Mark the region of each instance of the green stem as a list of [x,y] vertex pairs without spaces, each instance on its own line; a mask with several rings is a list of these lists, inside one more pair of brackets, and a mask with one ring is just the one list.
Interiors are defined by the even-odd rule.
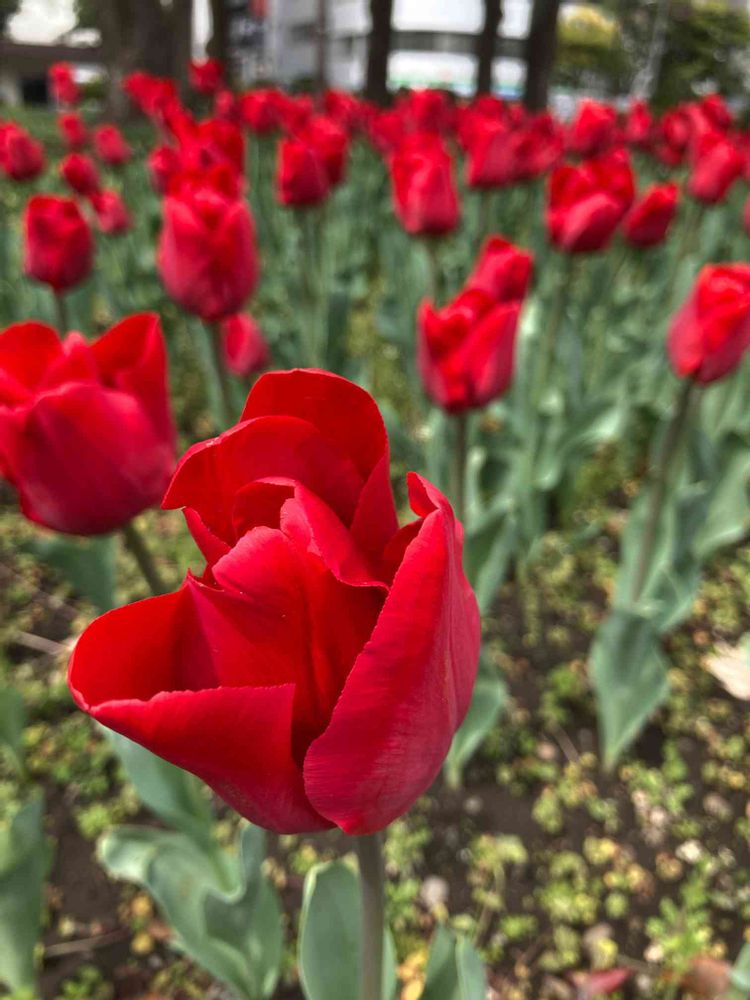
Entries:
[[164,581],[156,565],[152,554],[147,546],[143,537],[132,520],[121,529],[125,544],[135,559],[143,576],[147,583],[153,595],[158,596],[169,592],[169,588]]
[[219,391],[219,400],[222,419],[224,426],[221,430],[230,427],[235,421],[235,409],[233,401],[231,381],[222,355],[221,344],[221,333],[219,324],[207,324],[207,330],[216,380]]
[[457,519],[463,524],[465,522],[466,510],[465,492],[467,459],[468,455],[468,413],[464,412],[455,416],[453,420],[455,434],[453,448],[451,476],[451,498]]
[[676,466],[689,425],[689,417],[696,384],[690,379],[686,379],[683,384],[659,450],[652,467],[652,484],[644,531],[641,540],[630,593],[630,602],[635,606],[641,597],[647,579],[660,522],[662,509],[667,493],[672,473]]
[[69,332],[69,328],[67,308],[67,304],[63,293],[59,291],[55,291],[54,296],[56,323],[58,328],[58,332],[63,336]]
[[442,290],[442,272],[438,250],[438,239],[435,237],[428,236],[424,238],[424,244],[428,260],[428,285],[427,294],[428,298],[432,300],[436,308],[439,307]]
[[360,873],[362,908],[362,933],[361,1000],[382,1000],[383,988],[383,952],[385,919],[384,896],[384,867],[381,832],[355,838]]
[[307,363],[310,367],[316,368],[321,367],[322,361],[321,353],[323,325],[323,294],[319,243],[316,237],[316,228],[322,220],[312,207],[297,209],[302,231],[303,253],[302,269],[303,273],[303,284],[307,300],[307,309],[303,311],[301,318],[304,332],[302,339],[306,347]]

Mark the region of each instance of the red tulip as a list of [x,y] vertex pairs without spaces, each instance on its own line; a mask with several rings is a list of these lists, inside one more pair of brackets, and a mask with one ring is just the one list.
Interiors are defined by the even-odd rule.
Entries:
[[189,70],[190,85],[198,92],[205,95],[212,95],[221,87],[224,77],[223,63],[216,59],[206,59],[202,61],[190,61]]
[[315,148],[323,161],[330,186],[336,186],[343,180],[346,169],[349,151],[349,138],[347,133],[341,126],[331,119],[322,115],[317,115],[310,119],[301,133],[301,139]]
[[53,97],[60,105],[75,105],[80,101],[81,95],[74,78],[72,67],[66,63],[55,63],[48,69],[48,77]]
[[750,265],[746,264],[708,265],[702,269],[688,299],[672,320],[668,338],[668,350],[673,369],[679,377],[689,377],[702,384],[707,384],[722,378],[732,372],[739,364],[745,351],[750,347]]
[[22,128],[12,123],[5,125],[0,125],[0,167],[8,177],[16,181],[23,181],[33,179],[43,172],[45,164],[44,150],[42,145],[34,139]]
[[251,131],[258,135],[266,135],[279,129],[281,122],[281,100],[278,91],[271,89],[259,89],[242,95],[239,100],[240,112],[243,121]]
[[451,106],[445,92],[431,89],[414,90],[399,99],[397,106],[408,131],[418,133],[429,133],[438,134],[448,129],[453,115]]
[[373,833],[404,813],[434,780],[469,704],[478,659],[479,620],[476,602],[461,568],[461,531],[445,498],[423,478],[409,476],[410,501],[418,519],[399,531],[390,483],[387,435],[375,403],[364,390],[328,372],[300,371],[264,374],[251,392],[240,423],[217,439],[194,446],[181,461],[165,499],[166,507],[181,507],[209,566],[200,579],[189,575],[179,592],[126,606],[97,619],[79,639],[70,665],[69,684],[76,702],[94,718],[198,776],[250,821],[280,832],[304,832],[337,826],[350,834]]
[[614,145],[618,139],[617,115],[614,108],[592,99],[583,99],[579,104],[575,118],[570,129],[569,144],[572,151],[583,157],[591,157],[604,153]]
[[238,101],[232,91],[226,89],[222,89],[216,92],[214,100],[214,115],[216,119],[228,121],[234,124],[241,124],[241,118]]
[[504,302],[524,299],[527,293],[533,268],[533,258],[531,254],[519,249],[508,241],[498,236],[489,238],[485,243],[473,272],[466,283],[466,290],[478,290],[489,295],[497,302]]
[[651,144],[654,126],[653,117],[647,103],[642,100],[634,100],[631,105],[628,112],[625,127],[625,140],[631,146],[642,149],[647,149]]
[[160,194],[165,193],[171,181],[179,172],[182,168],[182,158],[180,152],[174,147],[165,145],[156,148],[149,154],[147,162],[152,185],[155,191]]
[[506,186],[515,182],[517,165],[514,146],[511,140],[512,134],[506,124],[502,121],[483,117],[476,119],[470,128],[467,138],[467,182],[470,187],[490,189]]
[[722,96],[717,93],[712,93],[704,96],[700,103],[701,109],[704,115],[709,121],[714,128],[723,131],[728,131],[732,127],[734,119],[733,115]]
[[57,121],[58,127],[63,141],[69,150],[76,151],[85,147],[88,141],[88,133],[85,124],[79,115],[73,112],[66,112],[59,115]]
[[204,170],[219,163],[228,162],[239,175],[244,174],[245,144],[243,133],[237,125],[228,121],[217,119],[210,119],[197,124],[190,122],[178,130],[177,134],[180,142],[183,163],[189,168]]
[[633,202],[635,192],[633,175],[628,156],[623,150],[616,150],[604,156],[583,162],[578,166],[562,165],[554,170],[550,177],[547,213],[547,227],[550,240],[558,249],[571,253],[601,250],[609,244],[619,223]]
[[228,370],[237,376],[247,378],[261,371],[269,365],[271,359],[270,350],[258,326],[249,314],[241,313],[224,320],[221,325],[222,343],[224,360]]
[[629,244],[639,247],[651,247],[664,241],[676,214],[679,198],[679,189],[675,183],[653,184],[632,207],[623,222],[623,236]]
[[368,136],[374,148],[384,156],[391,156],[401,145],[405,136],[405,128],[402,116],[395,110],[383,110],[376,108],[368,124]]
[[63,179],[73,191],[83,196],[89,196],[97,192],[100,188],[100,180],[97,169],[94,163],[86,154],[78,153],[71,153],[60,162],[60,174]]
[[318,204],[325,200],[330,190],[329,172],[324,159],[318,147],[299,139],[288,138],[279,142],[276,181],[277,198],[282,205],[301,207]]
[[123,233],[131,229],[132,223],[130,215],[120,195],[114,191],[106,190],[95,193],[91,196],[91,204],[94,209],[99,229],[104,233],[113,235]]
[[220,169],[203,178],[174,183],[164,202],[164,221],[158,249],[158,264],[163,283],[169,295],[186,310],[209,322],[214,322],[238,312],[254,289],[260,274],[253,221],[245,201],[237,195],[236,179],[231,172],[224,177]]
[[129,161],[132,155],[132,151],[119,129],[113,125],[102,125],[94,131],[94,144],[97,154],[102,161],[112,166],[119,166]]
[[143,71],[137,71],[124,78],[123,89],[142,112],[152,118],[157,120],[162,119],[167,110],[175,105],[178,101],[177,89],[173,80],[156,77]]
[[160,500],[174,466],[174,430],[169,409],[166,376],[166,356],[157,316],[141,315],[124,320],[92,344],[75,332],[62,341],[53,329],[32,321],[12,326],[0,334],[0,471],[18,490],[22,511],[29,519],[57,531],[85,535],[107,533],[125,525],[131,518]]
[[695,143],[693,154],[693,167],[688,183],[688,191],[695,199],[708,204],[715,204],[724,200],[733,184],[741,175],[744,169],[744,159],[732,142],[719,133],[713,132],[702,135]]
[[665,113],[658,124],[655,139],[655,153],[660,160],[667,165],[673,167],[677,166],[683,162],[687,152],[691,137],[692,129],[690,118],[686,112],[684,106],[680,106]]
[[428,396],[438,405],[450,413],[460,413],[472,408],[483,407],[506,391],[512,380],[514,365],[516,335],[521,309],[520,301],[497,302],[486,292],[475,289],[465,291],[440,311],[426,300],[420,307],[418,319],[417,357],[419,370]]
[[510,141],[514,150],[516,180],[521,181],[531,180],[543,175],[560,161],[564,148],[564,134],[562,128],[548,111],[532,117],[520,128],[513,133]]
[[411,234],[434,235],[446,234],[457,227],[459,220],[459,204],[452,171],[452,159],[441,140],[426,134],[410,136],[403,143],[391,161],[394,209],[406,231]]
[[93,257],[93,243],[90,230],[76,203],[73,199],[49,195],[34,195],[27,204],[24,216],[24,272],[29,276],[52,287],[55,292],[63,292],[84,280],[90,274]]

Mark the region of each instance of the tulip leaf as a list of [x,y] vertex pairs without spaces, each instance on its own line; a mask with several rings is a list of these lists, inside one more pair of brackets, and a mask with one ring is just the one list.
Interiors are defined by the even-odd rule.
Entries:
[[482,960],[470,942],[461,936],[457,938],[443,926],[439,926],[435,932],[432,943],[426,973],[426,980],[421,1000],[484,1000],[487,990],[487,980]]
[[668,695],[667,662],[660,645],[659,635],[652,620],[634,611],[616,607],[600,628],[592,646],[590,657],[591,676],[596,691],[600,728],[600,738],[606,767],[612,768],[622,753],[638,735],[651,714],[661,705]]
[[734,989],[744,998],[750,997],[750,944],[745,944],[742,949],[730,973],[730,981]]
[[34,990],[36,981],[35,951],[41,930],[44,881],[50,862],[50,850],[43,830],[44,806],[42,795],[37,795],[29,800],[11,819],[0,824],[0,981],[12,990]]
[[446,780],[451,787],[459,787],[463,769],[495,724],[507,697],[507,689],[496,668],[482,655],[470,706],[467,715],[455,735],[445,765]]
[[115,588],[116,581],[114,537],[110,536],[86,539],[75,539],[56,534],[51,537],[40,537],[30,542],[30,549],[35,556],[61,573],[77,593],[89,600],[99,612],[106,612],[116,606]]
[[23,733],[26,722],[26,713],[23,699],[19,692],[9,687],[0,690],[0,748],[4,749],[18,771],[23,769]]
[[213,851],[204,850],[184,834],[151,828],[126,826],[107,833],[99,842],[99,856],[104,866],[113,876],[138,883],[148,890],[175,931],[175,945],[215,977],[228,985],[246,1000],[264,1000],[272,995],[278,978],[282,943],[280,908],[275,891],[260,872],[264,840],[257,831],[243,831],[239,857],[233,856],[215,846]]
[[113,731],[105,730],[108,739],[142,802],[168,825],[184,833],[203,846],[212,842],[213,811],[203,783],[190,773],[164,760],[138,744]]
[[[330,1000],[335,997],[357,998],[360,992],[361,946],[360,914],[361,896],[359,877],[349,866],[340,861],[315,865],[306,876],[300,921],[299,958],[300,977],[306,1000]],[[383,1000],[393,1000],[396,990],[395,952],[390,934],[386,931],[384,939],[383,970]]]

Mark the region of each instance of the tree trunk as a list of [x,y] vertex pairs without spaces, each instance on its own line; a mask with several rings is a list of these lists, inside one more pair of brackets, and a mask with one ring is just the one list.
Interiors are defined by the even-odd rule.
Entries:
[[169,76],[172,68],[171,63],[170,46],[164,42],[169,37],[167,15],[159,0],[130,0],[133,46],[132,55],[135,68],[142,69],[160,76]]
[[229,53],[228,38],[228,20],[225,0],[210,0],[212,27],[212,34],[207,46],[208,56],[218,60],[223,64],[228,78],[229,72],[228,57]]
[[636,76],[631,89],[631,97],[648,100],[652,98],[659,79],[663,58],[667,44],[671,0],[659,0],[646,61],[640,72]]
[[192,56],[192,34],[193,0],[172,0],[172,36],[174,40],[173,53],[173,65],[172,74],[176,81],[182,97],[185,98],[188,92],[189,84],[189,62]]
[[382,105],[388,102],[388,65],[392,34],[392,16],[393,0],[370,0],[371,29],[370,29],[365,96],[369,100]]
[[489,93],[492,91],[492,73],[497,41],[497,35],[502,15],[502,0],[484,0],[484,21],[483,26],[476,40],[476,86],[475,90],[477,95]]
[[530,111],[541,111],[547,107],[549,87],[557,48],[557,24],[561,0],[534,0],[530,30],[526,45],[526,55],[527,73],[524,94],[524,103]]
[[319,94],[328,88],[328,0],[317,0],[316,50],[316,83]]

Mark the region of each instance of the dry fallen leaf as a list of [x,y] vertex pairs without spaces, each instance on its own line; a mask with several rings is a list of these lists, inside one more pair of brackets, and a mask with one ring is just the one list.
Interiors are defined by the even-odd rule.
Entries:
[[682,987],[703,1000],[721,1000],[729,989],[731,967],[728,962],[715,959],[709,956],[698,956],[692,960],[690,968],[681,981]]
[[600,971],[572,973],[571,977],[577,989],[576,1000],[594,1000],[599,997],[609,996],[631,978],[634,972],[630,969],[619,967]]
[[706,658],[705,667],[733,697],[743,700],[750,700],[750,635],[745,635],[736,648],[725,644],[719,646],[714,654]]

